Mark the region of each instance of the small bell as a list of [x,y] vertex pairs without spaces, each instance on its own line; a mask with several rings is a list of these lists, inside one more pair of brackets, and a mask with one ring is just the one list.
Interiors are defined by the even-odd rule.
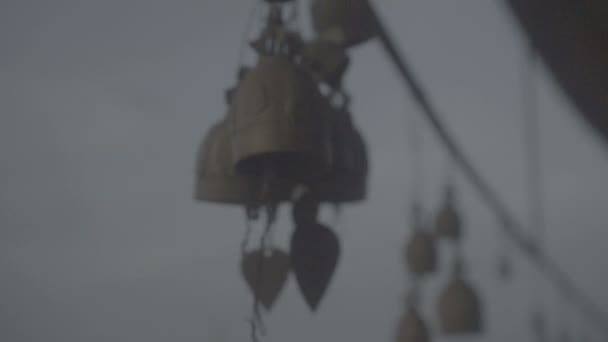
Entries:
[[546,321],[544,316],[542,312],[538,311],[532,313],[530,321],[531,330],[538,339],[541,340],[546,336],[547,332]]
[[445,193],[445,198],[443,206],[439,211],[436,217],[435,225],[436,233],[439,237],[457,241],[461,238],[462,234],[461,219],[455,206],[454,191],[451,187],[447,187]]
[[232,143],[230,137],[228,122],[223,120],[210,129],[199,149],[196,176],[195,199],[199,201],[203,201],[251,206],[266,202],[277,202],[290,200],[292,187],[288,182],[271,181],[266,188],[265,198],[262,198],[262,192],[264,188],[263,181],[258,178],[238,174],[233,166],[231,157]]
[[333,88],[338,88],[349,65],[350,60],[343,47],[337,44],[327,41],[319,40],[305,43],[302,52],[303,64],[321,81],[328,84]]
[[425,230],[422,224],[421,212],[419,207],[415,205],[412,211],[412,217],[414,228],[413,234],[406,247],[406,255],[405,255],[409,271],[417,275],[423,275],[435,272],[437,268],[437,250],[433,236]]
[[419,313],[414,307],[409,307],[407,312],[405,316],[399,323],[397,339],[396,342],[427,342],[431,341],[430,333],[428,327]]
[[445,333],[450,335],[471,334],[481,333],[482,329],[482,313],[480,300],[475,291],[463,278],[461,272],[461,267],[457,265],[455,274],[452,279],[442,293],[439,300],[439,317],[441,330]]
[[321,201],[339,204],[358,202],[364,200],[367,194],[367,185],[369,169],[369,164],[366,145],[362,136],[354,126],[352,122],[351,114],[345,110],[337,110],[330,108],[328,115],[332,118],[332,132],[331,136],[332,156],[332,167],[330,172],[318,182],[311,185],[311,192],[315,197]]
[[406,257],[409,270],[411,272],[418,275],[423,275],[435,272],[437,268],[437,254],[434,240],[431,234],[422,230],[418,229],[414,233],[406,248]]
[[369,4],[367,0],[314,0],[311,8],[314,29],[320,35],[321,39],[335,42],[346,47],[351,47],[362,43],[375,37],[376,33],[376,22]]
[[315,83],[303,70],[292,63],[286,56],[261,56],[258,65],[245,76],[237,91],[234,110],[231,120],[233,126],[234,140],[233,160],[238,171],[244,174],[260,176],[268,171],[276,177],[302,183],[308,183],[317,179],[328,172],[330,166],[329,153],[329,123],[320,106],[321,98]]

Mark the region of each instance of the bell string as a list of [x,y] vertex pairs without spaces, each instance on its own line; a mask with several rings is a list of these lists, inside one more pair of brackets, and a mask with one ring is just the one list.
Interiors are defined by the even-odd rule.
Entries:
[[424,191],[424,184],[425,180],[424,173],[424,152],[423,143],[424,137],[417,118],[415,115],[411,114],[407,115],[408,121],[409,134],[406,134],[410,137],[409,142],[412,158],[411,167],[411,178],[410,182],[411,194],[411,202],[422,202]]
[[241,255],[245,255],[247,247],[249,243],[251,237],[252,227],[252,222],[251,218],[247,215],[245,222],[245,233],[241,243]]
[[[256,269],[254,292],[254,298],[252,310],[252,318],[250,322],[251,328],[251,336],[253,342],[257,342],[259,334],[266,335],[266,330],[261,309],[259,294],[264,276],[264,259],[263,254],[269,247],[268,243],[270,234],[276,218],[276,204],[270,204],[266,206],[266,222],[264,231],[260,238],[259,248],[262,253],[260,256]],[[263,196],[265,189],[268,185],[270,177],[270,173],[266,172],[262,193]]]
[[247,20],[244,30],[242,34],[241,39],[238,50],[237,63],[237,69],[244,66],[243,59],[245,52],[245,48],[248,44],[249,35],[255,18],[260,8],[261,0],[255,0],[252,5]]

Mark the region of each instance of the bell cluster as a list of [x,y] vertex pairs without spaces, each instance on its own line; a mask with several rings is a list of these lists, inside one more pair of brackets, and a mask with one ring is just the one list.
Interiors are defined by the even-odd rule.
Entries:
[[258,57],[257,65],[239,69],[237,85],[226,92],[227,114],[209,129],[200,147],[197,165],[195,199],[202,201],[256,207],[293,201],[297,189],[303,189],[321,202],[347,203],[365,200],[368,169],[368,158],[364,140],[354,123],[349,108],[349,97],[342,87],[342,79],[349,65],[348,49],[373,37],[372,24],[362,25],[361,17],[368,13],[365,9],[366,1],[314,1],[311,10],[317,37],[311,41],[305,41],[296,31],[288,29],[281,9],[290,1],[268,1],[269,10],[264,29],[251,45]]
[[[311,310],[316,311],[329,286],[338,264],[340,249],[339,237],[317,218],[320,205],[324,203],[339,205],[362,201],[366,198],[369,166],[366,145],[350,113],[350,97],[341,84],[350,63],[348,49],[375,37],[374,23],[366,0],[313,0],[311,10],[316,37],[306,41],[290,24],[286,11],[294,3],[286,0],[265,0],[266,15],[264,28],[250,44],[257,57],[256,65],[238,69],[236,85],[226,91],[226,114],[211,127],[203,139],[198,152],[194,192],[195,200],[244,207],[249,224],[264,215],[267,223],[260,242],[253,250],[242,249],[241,269],[244,278],[254,297],[252,335],[254,342],[261,329],[261,308],[271,311],[289,275],[294,274],[302,296]],[[285,203],[291,204],[295,226],[289,252],[272,245],[271,236],[278,206]]]
[[453,259],[452,274],[446,286],[442,289],[437,302],[437,314],[440,328],[442,333],[451,336],[474,335],[482,332],[483,325],[481,301],[475,289],[465,277],[464,266],[464,261],[461,256],[462,220],[457,208],[453,187],[447,186],[444,201],[435,216],[430,229],[424,221],[421,207],[416,202],[413,206],[411,215],[412,219],[412,233],[406,245],[404,256],[407,271],[412,277],[414,284],[408,295],[405,312],[398,325],[397,342],[428,342],[432,340],[431,332],[419,309],[419,297],[422,285],[428,276],[438,272],[439,248],[439,240],[449,241],[454,252]]

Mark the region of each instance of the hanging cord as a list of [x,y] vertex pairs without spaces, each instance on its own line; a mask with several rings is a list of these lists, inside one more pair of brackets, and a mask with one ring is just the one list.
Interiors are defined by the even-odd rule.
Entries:
[[239,68],[243,66],[243,57],[245,48],[248,44],[249,35],[252,25],[260,7],[261,1],[259,0],[254,0],[253,5],[252,5],[249,13],[244,31],[241,36],[241,38],[238,50],[237,63],[237,67]]
[[260,306],[260,300],[259,296],[264,276],[264,254],[268,251],[269,245],[268,245],[272,228],[276,220],[276,204],[270,202],[268,198],[270,193],[271,180],[274,178],[271,170],[267,169],[264,173],[262,187],[260,194],[260,203],[270,203],[265,205],[266,211],[266,223],[264,231],[260,238],[260,255],[256,269],[254,292],[254,299],[252,307],[252,316],[249,320],[250,326],[250,334],[252,342],[258,342],[260,335],[264,336],[266,334],[266,330]]
[[[529,46],[527,54],[524,63],[522,79],[523,83],[522,103],[524,118],[524,152],[527,169],[526,175],[527,203],[529,219],[529,223],[531,230],[530,234],[538,249],[543,250],[544,246],[545,227],[544,204],[544,186],[541,150],[542,152],[541,139],[540,114],[539,107],[537,82],[538,56],[533,46]],[[542,287],[538,280],[533,286],[532,292],[533,296],[533,302],[537,307],[538,314],[542,315],[544,302]]]
[[527,174],[528,203],[530,223],[533,230],[532,234],[538,248],[542,248],[545,230],[544,209],[544,193],[541,148],[540,114],[538,106],[538,98],[536,82],[537,60],[538,56],[533,48],[531,48],[525,64],[524,79],[523,105],[525,125],[525,147],[526,163],[528,167]]
[[409,142],[410,150],[412,158],[411,169],[411,177],[410,181],[411,193],[411,202],[415,205],[422,206],[424,195],[424,166],[423,168],[424,161],[423,140],[424,136],[420,126],[416,115],[410,114],[411,115],[406,115],[409,134],[407,135],[410,137]]

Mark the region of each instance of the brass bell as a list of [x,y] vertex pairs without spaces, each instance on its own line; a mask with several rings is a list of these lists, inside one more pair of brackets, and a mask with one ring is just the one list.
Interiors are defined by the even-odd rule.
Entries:
[[414,230],[411,238],[406,247],[406,251],[405,255],[409,271],[417,275],[423,275],[435,272],[437,268],[437,251],[435,241],[433,235],[426,231],[422,226],[420,209],[418,206],[414,206],[412,215],[413,217]]
[[351,47],[362,43],[375,37],[376,33],[376,22],[369,4],[367,0],[314,0],[311,8],[314,29],[323,40],[333,41],[347,47]]
[[435,272],[437,268],[437,254],[434,240],[431,234],[422,230],[417,230],[413,235],[406,248],[406,256],[407,262],[410,272],[419,275],[429,274]]
[[445,197],[443,205],[437,214],[435,224],[436,234],[440,237],[452,240],[459,240],[462,235],[461,219],[455,206],[454,191],[452,187],[447,187],[445,191]]
[[463,278],[458,270],[442,293],[439,300],[439,316],[441,329],[444,333],[456,335],[461,334],[473,334],[482,332],[482,312],[480,300],[475,291]]
[[321,107],[321,96],[316,85],[309,75],[290,61],[288,57],[280,55],[260,56],[257,66],[245,75],[237,90],[231,122],[234,136],[233,160],[238,171],[244,174],[260,176],[265,173],[271,173],[274,177],[302,183],[308,183],[327,173],[330,167],[329,152],[329,123]]
[[419,313],[414,307],[409,307],[405,317],[400,320],[398,329],[397,342],[429,342],[431,339],[430,333],[428,327]]
[[366,145],[362,136],[353,124],[351,114],[346,110],[339,110],[331,109],[327,116],[332,118],[331,128],[332,162],[332,167],[330,172],[318,182],[312,185],[310,190],[319,201],[340,204],[358,202],[364,200],[367,194],[367,185],[369,169],[369,164]]
[[338,88],[342,81],[344,75],[350,63],[350,60],[343,47],[335,43],[328,41],[317,40],[303,44],[302,53],[303,64],[321,81],[329,85],[333,88]]
[[[195,200],[229,204],[252,205],[261,204],[267,202],[276,202],[290,200],[292,187],[289,183],[272,180],[265,188],[262,179],[238,174],[233,165],[231,156],[232,144],[228,121],[224,120],[212,126],[199,148],[196,172]],[[264,187],[267,193],[262,197]]]

